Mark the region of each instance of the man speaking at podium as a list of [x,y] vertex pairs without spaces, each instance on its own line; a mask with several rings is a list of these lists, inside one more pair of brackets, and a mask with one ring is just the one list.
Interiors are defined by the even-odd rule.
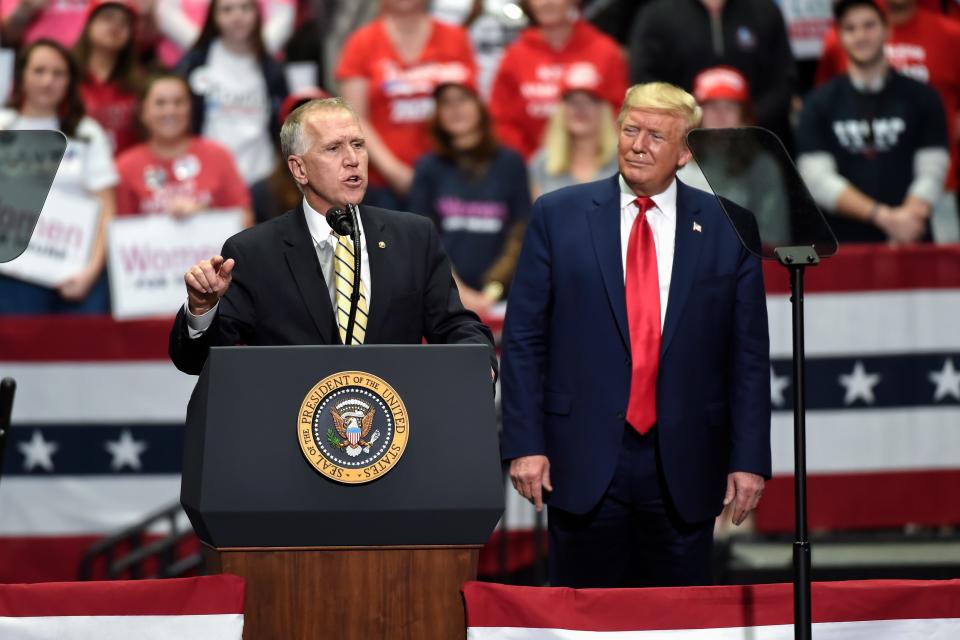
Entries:
[[[185,274],[188,301],[178,314],[170,335],[169,353],[178,370],[199,375],[211,346],[252,345],[387,344],[452,343],[488,345],[493,369],[497,369],[492,335],[475,314],[463,308],[452,276],[450,264],[432,222],[422,216],[360,205],[367,186],[368,155],[357,115],[341,98],[332,98],[307,103],[290,114],[281,130],[281,151],[304,198],[301,207],[237,234],[225,242],[221,255],[198,263]],[[354,295],[353,242],[333,232],[324,215],[331,209],[359,205],[360,260],[359,296]],[[356,296],[357,304],[350,340],[347,334],[351,303]]]
[[503,458],[509,461],[513,486],[538,507],[549,504],[549,574],[554,587],[630,587],[710,584],[713,522],[724,504],[733,504],[732,519],[738,525],[756,505],[771,467],[770,434],[769,340],[761,261],[744,249],[713,195],[683,185],[674,175],[691,157],[683,138],[700,121],[700,109],[690,94],[664,82],[631,87],[619,117],[619,174],[598,182],[566,188],[541,197],[534,205],[508,303],[503,345]]

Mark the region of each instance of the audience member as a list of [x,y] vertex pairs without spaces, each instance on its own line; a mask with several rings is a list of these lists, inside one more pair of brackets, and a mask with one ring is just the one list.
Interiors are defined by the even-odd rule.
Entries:
[[[156,26],[162,38],[157,49],[158,60],[165,68],[175,68],[185,51],[193,46],[199,37],[212,0],[156,0],[155,11]],[[295,15],[295,0],[257,0],[262,21],[259,30],[267,53],[274,56],[283,49],[293,32]]]
[[[896,70],[920,82],[928,84],[938,92],[946,112],[951,161],[951,166],[947,174],[944,193],[935,205],[931,218],[933,238],[939,242],[960,242],[960,222],[957,205],[958,177],[960,170],[960,82],[960,23],[917,6],[916,0],[886,0],[886,9],[891,32],[885,48],[887,61]],[[817,82],[821,83],[846,72],[846,56],[837,37],[836,30],[830,30],[824,38],[823,53],[817,68]]]
[[635,83],[661,80],[692,90],[694,76],[707,67],[726,65],[738,69],[748,81],[757,124],[773,131],[791,148],[792,135],[789,122],[791,100],[795,89],[796,71],[783,17],[776,3],[769,0],[654,0],[638,14],[633,27],[630,52],[631,81]]
[[[724,154],[710,154],[708,164],[702,167],[694,157],[677,171],[677,177],[687,185],[709,192],[714,191],[708,181],[705,172],[721,195],[752,212],[758,224],[761,240],[771,246],[786,246],[790,240],[790,209],[784,181],[777,164],[767,151],[750,145],[730,153],[724,148]],[[753,125],[753,117],[748,84],[742,74],[732,67],[712,67],[701,72],[695,77],[693,94],[702,109],[701,127],[705,129],[733,128]]]
[[627,89],[627,69],[624,55],[616,42],[582,19],[577,12],[577,0],[530,0],[526,3],[534,25],[522,31],[517,40],[507,48],[494,81],[490,103],[497,134],[502,143],[517,150],[527,159],[540,147],[547,122],[560,101],[562,82],[566,68],[572,65],[588,67],[603,81],[598,93],[614,108],[618,108]]
[[67,149],[52,185],[48,201],[60,194],[93,202],[99,207],[100,217],[89,260],[85,268],[52,289],[0,276],[0,313],[40,314],[45,313],[106,313],[109,309],[108,284],[104,273],[107,222],[114,216],[117,178],[109,141],[103,130],[94,120],[85,116],[79,90],[79,72],[67,49],[56,42],[42,38],[29,45],[20,53],[15,69],[11,108],[0,110],[0,130],[60,130],[67,138]]
[[799,170],[818,205],[836,215],[830,221],[840,242],[886,242],[901,244],[930,240],[929,219],[933,203],[939,199],[948,162],[946,124],[942,105],[934,90],[891,69],[885,58],[884,47],[889,31],[884,13],[874,0],[841,0],[833,5],[840,41],[848,59],[847,74],[829,81],[809,95],[801,115],[798,137],[800,145]]
[[255,0],[212,0],[201,34],[195,45],[181,60],[178,71],[187,78],[193,99],[192,118],[193,132],[226,147],[233,155],[240,173],[250,190],[255,217],[259,222],[270,217],[270,209],[268,179],[276,164],[279,129],[277,115],[281,104],[288,94],[283,67],[267,54],[260,33],[260,12]]
[[413,165],[431,146],[426,124],[433,112],[432,92],[442,81],[461,80],[476,73],[469,37],[462,28],[438,21],[427,12],[427,0],[383,0],[381,16],[355,32],[347,41],[336,70],[341,94],[360,116],[370,159],[369,185],[364,203],[391,209],[402,209],[413,178]]
[[0,16],[2,20],[2,40],[8,44],[24,46],[40,39],[50,39],[68,48],[74,45],[84,25],[87,15],[89,0],[4,0],[0,5]]
[[167,72],[153,77],[147,84],[141,100],[140,119],[147,141],[130,149],[117,159],[117,168],[120,178],[117,194],[118,215],[145,214],[168,214],[182,218],[209,209],[239,209],[243,211],[246,226],[251,225],[250,196],[228,150],[213,141],[191,135],[191,101],[188,87],[182,77]]
[[138,10],[131,0],[95,0],[91,5],[89,17],[74,50],[74,55],[83,78],[80,87],[87,114],[101,125],[109,138],[115,155],[136,143],[135,115],[140,71],[137,61],[137,42],[136,33]]
[[465,81],[441,84],[435,92],[436,108],[430,127],[435,150],[423,156],[417,164],[410,194],[410,209],[433,219],[438,227],[444,247],[452,262],[463,306],[481,314],[502,298],[515,270],[530,205],[530,196],[523,159],[515,152],[498,144],[494,136],[490,118],[472,78]]
[[530,162],[530,181],[533,198],[566,186],[588,182],[611,176],[618,172],[617,142],[618,136],[612,109],[601,93],[602,81],[591,64],[575,64],[567,68],[561,88],[562,101],[550,118],[545,134],[543,147],[534,154]]

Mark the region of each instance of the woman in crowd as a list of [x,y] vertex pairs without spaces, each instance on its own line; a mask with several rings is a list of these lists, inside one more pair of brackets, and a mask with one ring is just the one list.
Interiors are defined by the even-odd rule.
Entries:
[[380,17],[359,29],[347,40],[335,74],[343,97],[356,109],[362,120],[370,161],[370,182],[365,199],[365,203],[392,208],[402,208],[413,178],[413,166],[419,157],[431,148],[426,125],[434,110],[433,91],[440,82],[462,80],[476,71],[468,35],[462,28],[435,20],[427,11],[427,0],[382,0]]
[[232,153],[239,171],[250,190],[256,220],[268,219],[270,211],[268,179],[275,165],[279,132],[277,117],[280,106],[288,91],[282,66],[267,54],[260,32],[260,15],[256,0],[212,0],[201,34],[194,46],[184,57],[177,70],[187,78],[193,100],[192,123],[193,132],[224,146]]
[[9,108],[0,110],[0,130],[60,130],[67,138],[67,148],[52,185],[47,203],[69,201],[78,205],[87,203],[100,211],[87,265],[52,289],[5,277],[0,278],[0,313],[106,313],[109,309],[108,287],[104,271],[106,251],[106,225],[114,214],[117,177],[107,136],[95,121],[85,115],[80,95],[78,70],[68,51],[54,41],[41,39],[26,47],[20,54],[15,67],[13,90]]
[[252,224],[249,194],[229,152],[219,144],[191,134],[191,97],[186,83],[180,76],[166,73],[152,77],[144,90],[140,110],[140,121],[146,134],[146,142],[130,149],[117,159],[117,168],[121,179],[117,195],[118,214],[170,214],[180,218],[205,210],[216,209],[238,209],[243,211],[245,226]]
[[136,34],[138,10],[131,0],[95,0],[91,7],[90,14],[74,50],[74,55],[83,77],[80,87],[87,114],[102,126],[110,139],[115,156],[136,143],[135,115],[140,71],[136,61],[138,52]]
[[[212,0],[156,0],[155,11],[156,26],[161,36],[157,51],[157,57],[164,68],[171,69],[176,67],[185,51],[192,47],[200,34]],[[272,56],[283,50],[293,33],[296,14],[296,0],[258,0],[260,14],[263,18],[263,24],[258,29],[267,52]]]
[[530,162],[531,191],[534,199],[545,193],[567,186],[601,179],[618,173],[617,141],[618,137],[612,108],[600,93],[601,80],[589,66],[573,65],[566,71],[561,88],[562,101],[551,117],[545,134],[543,147],[535,153]]
[[581,18],[578,10],[579,0],[526,0],[524,6],[533,23],[506,50],[494,79],[490,103],[497,134],[502,143],[520,152],[528,160],[541,143],[545,125],[560,101],[563,72],[574,65],[587,69],[604,82],[597,87],[597,94],[615,109],[619,109],[627,88],[628,72],[624,54],[617,43]]
[[[703,168],[693,158],[677,172],[677,177],[685,184],[712,193],[711,184],[720,195],[744,207],[755,215],[763,243],[774,247],[790,244],[790,208],[783,177],[774,158],[760,146],[743,143],[731,148],[724,143],[711,153],[708,146]],[[739,71],[731,67],[719,66],[703,70],[695,77],[693,93],[703,111],[701,127],[705,129],[736,128],[753,124],[754,120],[748,82]],[[760,138],[744,137],[744,141]]]
[[461,298],[466,307],[481,313],[502,298],[515,270],[530,205],[529,191],[523,159],[517,153],[498,144],[493,135],[491,121],[471,79],[461,83],[442,84],[435,93],[436,107],[430,126],[435,151],[422,157],[416,166],[410,197],[410,210],[429,216],[436,222],[445,248],[452,261]]

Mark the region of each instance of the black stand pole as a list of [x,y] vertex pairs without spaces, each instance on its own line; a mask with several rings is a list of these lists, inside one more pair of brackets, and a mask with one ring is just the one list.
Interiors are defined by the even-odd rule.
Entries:
[[361,281],[361,258],[360,235],[359,217],[356,205],[348,204],[347,208],[353,224],[351,237],[353,244],[353,253],[354,261],[353,268],[354,276],[353,280],[354,284],[351,294],[350,307],[346,332],[346,339],[345,344],[349,345],[353,343],[353,329],[355,323],[360,293]]
[[6,442],[10,426],[14,394],[16,387],[15,381],[11,378],[7,377],[0,381],[0,478],[2,478]]
[[786,247],[776,249],[777,259],[789,270],[791,289],[793,343],[794,460],[795,496],[795,539],[793,549],[794,587],[794,640],[812,640],[811,585],[811,551],[807,527],[806,464],[805,411],[805,357],[804,334],[803,282],[805,267],[818,264],[819,258],[812,247]]

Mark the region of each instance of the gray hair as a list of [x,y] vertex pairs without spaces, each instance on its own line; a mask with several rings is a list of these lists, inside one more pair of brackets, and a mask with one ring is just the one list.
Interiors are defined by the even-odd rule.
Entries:
[[291,112],[284,122],[280,132],[280,142],[282,157],[285,159],[291,155],[301,155],[305,153],[308,147],[308,142],[304,130],[303,124],[309,114],[320,111],[330,112],[339,110],[347,112],[359,121],[358,115],[351,105],[341,97],[326,98],[310,100]]

